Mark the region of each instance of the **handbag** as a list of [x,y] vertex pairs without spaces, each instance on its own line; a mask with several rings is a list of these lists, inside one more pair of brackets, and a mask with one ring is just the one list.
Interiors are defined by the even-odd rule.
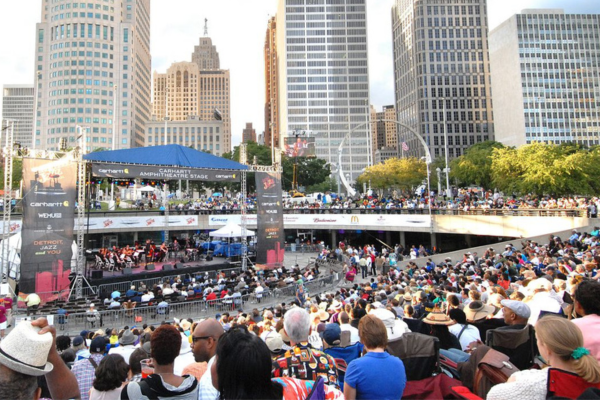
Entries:
[[510,362],[508,356],[494,349],[489,349],[483,358],[479,361],[475,375],[473,386],[473,391],[480,397],[485,398],[491,387],[497,384],[506,382],[511,375],[519,370],[515,365]]

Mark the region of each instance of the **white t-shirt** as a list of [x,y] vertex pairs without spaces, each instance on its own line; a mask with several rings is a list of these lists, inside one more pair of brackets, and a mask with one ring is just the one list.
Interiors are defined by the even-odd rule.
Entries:
[[[481,340],[479,330],[475,326],[471,325],[467,325],[459,339],[460,344],[463,351],[465,351],[467,346],[474,341]],[[449,331],[458,338],[459,335],[464,325],[458,323],[448,327]]]
[[358,329],[349,324],[340,324],[340,327],[341,331],[349,331],[351,332],[350,339],[350,345],[352,345],[360,341],[359,333]]
[[211,369],[212,365],[215,361],[215,355],[209,360],[206,371],[202,376],[199,382],[199,393],[198,400],[214,400],[218,399],[220,394],[218,390],[213,387],[212,380]]

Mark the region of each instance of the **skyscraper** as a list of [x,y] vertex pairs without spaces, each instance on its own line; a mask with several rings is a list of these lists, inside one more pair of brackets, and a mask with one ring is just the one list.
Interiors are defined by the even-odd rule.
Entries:
[[[146,121],[147,127],[150,134],[156,134],[157,121],[164,121],[165,114],[170,121],[187,121],[197,127],[207,126],[207,130],[201,135],[198,129],[196,137],[190,137],[189,145],[194,145],[197,149],[210,151],[216,155],[220,155],[231,150],[230,86],[230,75],[229,70],[219,70],[219,56],[209,37],[202,37],[192,56],[193,62],[180,62],[172,64],[164,74],[154,72],[153,101],[152,119]],[[151,138],[147,138],[147,144],[156,145],[164,143],[165,136],[161,134]],[[180,135],[172,138],[166,134],[167,144],[172,143],[185,144],[187,139]],[[215,116],[218,110],[221,120],[216,121]],[[172,133],[167,123],[167,134]],[[211,127],[216,124],[215,129]]]
[[37,109],[35,141],[32,147],[57,150],[61,139],[66,138],[69,147],[75,145],[78,126],[88,127],[86,150],[102,147],[113,148],[113,128],[116,148],[126,148],[144,144],[144,122],[150,118],[151,65],[150,44],[150,0],[89,0],[84,3],[49,0],[42,0],[41,22],[36,25],[36,63]]
[[200,70],[220,70],[220,61],[219,54],[216,49],[216,46],[212,44],[212,39],[208,35],[208,20],[205,18],[204,36],[199,39],[199,45],[195,46],[192,55],[192,62],[197,64]]
[[600,14],[565,14],[563,10],[549,9],[524,10],[511,17],[490,33],[490,52],[495,119],[496,140],[513,147],[537,141],[549,143],[575,142],[586,145],[598,145],[600,138],[600,78],[597,71],[600,66],[600,40],[598,34]]
[[[469,146],[493,138],[493,123],[487,34],[488,30],[486,0],[396,0],[392,13],[396,105],[397,119],[418,132],[427,142],[433,158],[444,156],[447,146],[449,158],[461,156]],[[409,155],[424,156],[421,144],[405,129],[399,128],[401,139],[409,144]]]
[[318,157],[334,163],[338,162],[338,148],[345,136],[351,132],[349,139],[344,143],[342,165],[344,174],[350,174],[350,180],[354,180],[372,161],[369,120],[369,88],[367,55],[366,0],[339,0],[335,2],[322,0],[279,0],[276,24],[279,95],[279,137],[292,136],[298,131],[312,132],[316,138],[316,153]]
[[279,111],[278,107],[279,101],[278,78],[278,61],[276,17],[270,17],[266,34],[264,50],[265,64],[265,87],[266,91],[265,96],[265,124],[264,145],[271,147],[280,147],[279,138]]
[[[9,120],[14,121],[14,134],[13,138],[14,142],[18,142],[24,147],[31,147],[33,127],[34,111],[34,95],[35,90],[33,85],[3,85],[2,121]],[[3,140],[0,146],[5,146]],[[7,126],[3,122],[2,127]]]

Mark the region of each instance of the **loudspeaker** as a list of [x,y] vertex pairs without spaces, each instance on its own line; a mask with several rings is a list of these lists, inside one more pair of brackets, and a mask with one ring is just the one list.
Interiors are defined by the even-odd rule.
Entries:
[[152,263],[145,265],[145,270],[152,271],[156,270],[155,269],[155,265]]
[[179,269],[184,268],[184,264],[182,263],[176,263],[174,266],[175,269]]
[[213,259],[214,258],[210,255],[207,255],[206,257],[206,261],[212,261]]
[[126,267],[122,270],[122,274],[125,275],[131,275],[132,273],[132,268],[130,267]]
[[164,264],[162,270],[165,271],[172,271],[173,269],[173,265],[171,264]]
[[103,279],[103,271],[101,270],[95,270],[91,271],[91,279]]

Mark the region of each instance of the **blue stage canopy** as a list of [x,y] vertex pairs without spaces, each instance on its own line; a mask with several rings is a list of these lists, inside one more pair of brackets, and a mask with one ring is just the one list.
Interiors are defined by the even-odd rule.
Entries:
[[85,154],[84,159],[91,162],[129,164],[180,167],[184,168],[211,169],[234,171],[248,170],[247,166],[237,162],[192,149],[181,145],[172,144],[170,145],[136,148],[108,151],[102,151]]

